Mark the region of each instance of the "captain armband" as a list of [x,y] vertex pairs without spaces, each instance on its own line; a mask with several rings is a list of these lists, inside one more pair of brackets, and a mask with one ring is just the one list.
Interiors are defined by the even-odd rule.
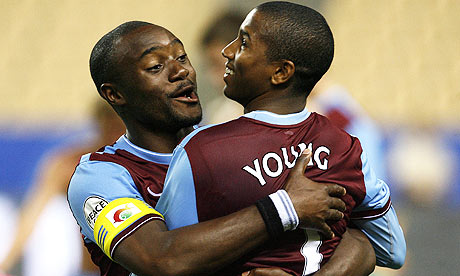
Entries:
[[132,198],[120,198],[110,202],[106,205],[98,216],[94,226],[94,238],[99,247],[103,250],[106,255],[112,259],[112,255],[116,247],[124,238],[128,236],[148,221],[155,219],[163,220],[163,216],[149,205],[142,201]]
[[296,229],[299,223],[299,219],[291,200],[289,196],[285,190],[280,190],[256,202],[256,205],[265,223],[268,232],[271,237],[275,238],[281,234],[285,231],[294,230]]

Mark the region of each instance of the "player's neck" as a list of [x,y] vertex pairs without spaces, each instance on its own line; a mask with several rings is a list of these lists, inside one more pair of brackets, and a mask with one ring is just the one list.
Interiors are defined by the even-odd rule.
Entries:
[[177,132],[159,131],[143,131],[128,129],[126,135],[130,142],[140,147],[154,152],[163,153],[172,153],[174,149],[184,136],[183,133],[185,133],[181,130]]
[[279,93],[274,96],[269,94],[254,99],[245,106],[244,107],[244,113],[247,113],[258,110],[267,111],[277,114],[283,115],[284,114],[290,114],[300,112],[305,108],[306,103],[306,99],[304,95],[296,96],[286,96],[285,94]]

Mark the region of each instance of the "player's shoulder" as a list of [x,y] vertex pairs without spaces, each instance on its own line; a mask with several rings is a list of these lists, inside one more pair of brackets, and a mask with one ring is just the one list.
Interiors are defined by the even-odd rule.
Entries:
[[194,145],[206,144],[210,141],[217,141],[229,135],[233,132],[238,130],[237,126],[241,126],[242,123],[244,123],[243,117],[242,117],[222,123],[217,124],[213,124],[199,127],[189,134],[183,139],[179,145],[179,147],[183,147],[183,148],[187,146]]
[[127,168],[116,162],[112,162],[109,160],[95,158],[104,155],[104,152],[92,152],[94,153],[89,153],[82,156],[79,163],[76,167],[74,172],[70,180],[68,188],[68,194],[69,198],[74,197],[85,197],[91,194],[97,194],[110,195],[110,191],[120,185],[127,185],[132,186],[133,182],[132,177]]
[[[96,175],[103,176],[109,171],[117,170],[122,170],[124,167],[114,162],[111,162],[110,158],[97,158],[103,156],[107,156],[104,152],[91,152],[93,153],[88,153],[81,156],[78,164],[77,165],[72,178],[82,175],[92,175],[92,174]],[[109,154],[108,156],[115,156],[114,154]]]
[[324,137],[328,137],[330,136],[331,138],[336,137],[341,138],[344,136],[351,136],[346,131],[338,127],[333,123],[325,116],[321,114],[314,112],[313,111],[311,115],[312,123],[312,128],[322,129],[321,130],[320,135]]
[[315,135],[316,139],[328,144],[337,148],[343,148],[341,149],[346,150],[351,146],[359,139],[351,135],[344,130],[338,127],[334,124],[326,117],[318,113],[312,112],[311,117],[311,130]]
[[122,197],[138,197],[139,192],[133,179],[129,171],[121,165],[114,162],[110,162],[91,159],[92,154],[103,154],[96,152],[86,154],[81,157],[80,162],[77,166],[70,180],[67,191],[67,198],[72,211],[82,227],[83,220],[87,218],[83,212],[86,206],[93,206],[106,204],[115,199]]

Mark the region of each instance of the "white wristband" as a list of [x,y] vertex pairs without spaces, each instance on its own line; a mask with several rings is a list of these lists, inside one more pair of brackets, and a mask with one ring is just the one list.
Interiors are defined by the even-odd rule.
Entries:
[[299,219],[291,200],[289,196],[286,191],[281,189],[275,193],[269,195],[269,196],[276,208],[284,229],[284,231],[295,230],[299,223]]

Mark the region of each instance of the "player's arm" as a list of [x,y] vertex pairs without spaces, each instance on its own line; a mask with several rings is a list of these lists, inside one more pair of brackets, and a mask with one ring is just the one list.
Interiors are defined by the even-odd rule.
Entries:
[[404,263],[406,254],[406,244],[403,232],[394,209],[391,205],[390,208],[383,216],[372,219],[354,219],[353,223],[361,229],[368,237],[375,251],[377,265],[396,269],[401,268]]
[[[117,213],[121,205],[113,201],[107,205],[99,215],[94,226],[94,239],[109,257],[131,271],[139,275],[183,275],[212,273],[240,257],[269,239],[271,235],[282,234],[287,222],[280,218],[281,211],[285,214],[286,210],[280,210],[270,201],[272,197],[264,199],[263,203],[250,207],[224,217],[186,227],[168,231],[159,214],[153,210],[138,205],[140,212],[132,212],[127,220],[133,218],[135,222],[127,222],[129,231],[112,232],[113,221],[103,221],[107,218],[113,219],[113,214]],[[340,200],[329,195],[340,196],[346,191],[341,187],[336,185],[326,185],[313,182],[304,177],[304,170],[308,162],[309,156],[302,155],[291,172],[290,183],[287,191],[292,201],[286,203],[297,210],[298,219],[302,222],[308,221],[312,227],[317,229],[329,238],[332,232],[325,222],[327,220],[338,220],[344,215],[336,209],[344,210],[345,204]],[[294,225],[290,225],[291,229],[295,229]],[[145,217],[153,218],[148,221]],[[144,209],[145,216],[141,215]],[[121,222],[118,215],[117,220]],[[109,205],[114,202],[113,206]]]
[[374,250],[371,244],[365,235],[360,230],[351,228],[347,228],[340,243],[327,263],[323,265],[319,271],[315,273],[315,276],[346,276],[350,275],[357,276],[363,276],[371,274],[374,270],[376,263],[376,259]]
[[246,253],[269,239],[265,224],[257,208],[253,206],[224,217],[201,223],[168,231],[165,224],[158,221],[151,222],[140,228],[133,234],[121,242],[114,251],[113,259],[137,275],[184,275],[213,273],[218,269],[234,261]]
[[[113,259],[135,273],[141,275],[181,275],[214,273],[217,269],[229,264],[266,241],[275,233],[282,234],[285,224],[281,225],[279,216],[277,223],[270,212],[271,205],[264,208],[252,206],[227,216],[170,231],[158,221],[148,223],[122,242],[114,251]],[[308,221],[310,226],[319,230],[329,237],[333,233],[324,221],[326,217],[336,220],[343,216],[335,208],[343,210],[344,206],[342,202],[336,198],[330,198],[329,194],[338,196],[344,193],[344,189],[338,186],[331,186],[314,183],[303,176],[310,155],[303,155],[293,169],[288,181],[290,185],[287,190],[291,197],[300,220],[304,223]],[[266,212],[263,217],[260,212]]]
[[[365,235],[359,229],[348,228],[342,238],[340,243],[327,263],[322,266],[315,274],[315,276],[347,276],[351,275],[356,276],[366,276],[373,272],[375,267],[375,254],[371,244]],[[242,274],[242,276],[288,276],[292,275],[278,268],[257,268]]]
[[378,179],[368,163],[367,157],[364,153],[362,156],[362,171],[365,178],[366,192],[364,200],[359,206],[355,207],[351,215],[353,223],[363,231],[369,239],[375,251],[377,265],[396,269],[401,268],[404,263],[406,254],[406,244],[403,231],[400,225],[395,211],[391,203],[389,186],[383,181]]

